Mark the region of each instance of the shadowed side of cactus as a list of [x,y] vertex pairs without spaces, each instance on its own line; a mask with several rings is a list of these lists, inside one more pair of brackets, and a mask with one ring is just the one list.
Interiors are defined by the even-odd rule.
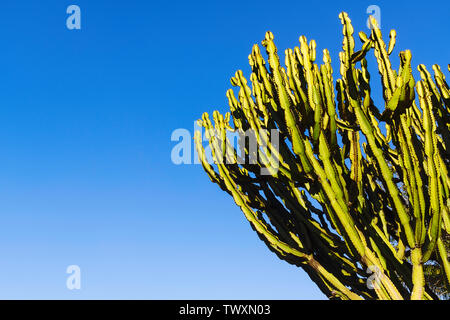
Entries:
[[[433,65],[434,76],[422,65],[417,66],[422,80],[416,81],[412,75],[410,50],[401,51],[399,71],[392,68],[390,59],[395,43],[396,34],[393,29],[387,46],[375,19],[371,18],[372,29],[370,36],[360,31],[361,49],[355,50],[354,31],[346,12],[339,16],[343,27],[343,50],[340,54],[340,78],[334,81],[329,51],[323,50],[323,63],[316,62],[316,43],[300,36],[300,46],[285,51],[285,68],[281,64],[272,32],[267,32],[262,44],[267,54],[267,63],[256,44],[249,56],[251,69],[250,84],[239,70],[231,80],[232,85],[239,88],[237,97],[231,88],[227,93],[231,112],[223,115],[215,110],[212,121],[206,112],[198,123],[205,129],[206,149],[200,130],[195,133],[196,148],[203,166],[210,179],[233,197],[260,238],[281,259],[303,268],[324,294],[330,298],[347,299],[438,299],[443,292],[436,294],[425,281],[424,267],[431,262],[438,268],[447,289],[450,277],[448,250],[442,241],[450,232],[449,206],[450,89],[439,66]],[[384,106],[374,106],[366,57],[372,51],[376,59],[381,80]],[[230,133],[239,135],[239,148],[234,146]]]

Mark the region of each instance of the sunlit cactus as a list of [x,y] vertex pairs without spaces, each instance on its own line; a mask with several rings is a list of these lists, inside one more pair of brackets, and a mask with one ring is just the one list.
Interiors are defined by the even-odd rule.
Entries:
[[[450,232],[449,159],[450,137],[450,89],[439,66],[433,65],[433,77],[424,65],[418,65],[421,81],[413,79],[410,50],[399,52],[399,70],[392,69],[390,56],[394,49],[396,34],[393,29],[387,46],[375,19],[371,17],[371,35],[360,32],[361,49],[356,51],[352,23],[345,12],[339,15],[343,27],[343,50],[340,54],[340,78],[334,81],[329,51],[323,50],[323,63],[316,63],[316,43],[301,36],[299,46],[285,51],[285,68],[281,64],[272,32],[268,32],[262,42],[267,54],[268,65],[256,44],[249,57],[252,72],[249,85],[242,72],[238,71],[231,81],[232,85],[239,88],[238,97],[231,88],[227,93],[231,113],[223,115],[215,110],[212,122],[206,112],[198,123],[204,128],[211,156],[203,144],[202,132],[195,133],[196,148],[203,166],[212,181],[233,197],[260,238],[280,258],[303,269],[326,296],[332,299],[436,299],[443,298],[425,280],[424,270],[428,264],[436,265],[448,291],[450,275],[448,249],[443,240]],[[371,51],[375,55],[381,80],[384,106],[374,104],[366,58]],[[226,133],[242,133],[253,130],[259,157],[248,160],[255,151],[244,142],[244,160]]]

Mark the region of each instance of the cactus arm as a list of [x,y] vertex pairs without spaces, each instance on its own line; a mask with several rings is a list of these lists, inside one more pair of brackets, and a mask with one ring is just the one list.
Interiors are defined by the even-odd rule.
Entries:
[[439,254],[445,275],[446,281],[447,281],[447,285],[450,285],[450,264],[448,260],[448,255],[449,255],[444,245],[441,236],[437,241],[437,245]]

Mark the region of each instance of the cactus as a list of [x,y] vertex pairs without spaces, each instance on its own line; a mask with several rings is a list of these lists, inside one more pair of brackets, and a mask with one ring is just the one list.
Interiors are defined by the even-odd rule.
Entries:
[[[343,27],[343,50],[340,54],[340,78],[334,82],[329,52],[323,49],[323,63],[316,62],[316,43],[300,36],[300,46],[285,51],[285,68],[281,64],[272,32],[267,32],[262,42],[267,54],[268,66],[257,44],[253,46],[249,59],[252,72],[249,85],[242,71],[237,71],[230,83],[239,89],[237,98],[232,88],[226,92],[231,112],[224,115],[215,110],[212,122],[206,112],[198,122],[204,129],[210,152],[204,148],[201,130],[195,132],[196,149],[204,169],[211,180],[232,196],[259,237],[279,258],[302,268],[329,299],[438,299],[443,297],[432,290],[426,282],[425,267],[431,262],[439,267],[447,288],[450,284],[450,268],[447,249],[442,239],[450,233],[450,181],[449,177],[450,119],[450,89],[439,66],[433,65],[434,78],[423,64],[418,66],[421,80],[417,81],[413,77],[410,50],[400,51],[399,71],[392,68],[390,57],[395,46],[396,32],[392,29],[388,45],[384,42],[376,20],[370,16],[372,28],[370,36],[360,31],[361,49],[356,51],[351,21],[344,11],[339,16]],[[384,106],[374,106],[366,57],[370,51],[374,52],[381,81]],[[255,150],[241,136],[249,130],[254,132]],[[241,154],[232,142],[229,133],[240,133]]]

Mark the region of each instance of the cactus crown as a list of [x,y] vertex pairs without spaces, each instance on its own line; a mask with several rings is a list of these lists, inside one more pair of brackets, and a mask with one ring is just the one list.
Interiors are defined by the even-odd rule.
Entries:
[[[434,79],[424,65],[418,65],[421,81],[415,81],[411,67],[411,51],[400,51],[400,70],[392,69],[390,59],[395,43],[396,33],[393,29],[387,46],[375,19],[371,18],[372,29],[370,36],[360,31],[361,49],[356,52],[351,21],[345,12],[339,15],[343,28],[343,50],[340,54],[340,78],[334,82],[329,52],[323,49],[323,64],[316,63],[316,43],[300,36],[300,46],[285,51],[285,68],[281,64],[272,32],[267,32],[262,44],[267,52],[267,64],[256,44],[248,58],[252,71],[249,84],[241,71],[237,71],[230,83],[239,89],[237,98],[231,88],[227,93],[231,113],[223,115],[215,110],[212,122],[206,112],[198,123],[205,129],[213,161],[209,161],[198,130],[195,135],[196,148],[203,166],[210,179],[233,197],[260,238],[278,257],[304,269],[325,295],[331,298],[348,299],[434,299],[440,297],[427,284],[423,266],[434,265],[441,271],[445,285],[449,285],[450,269],[445,241],[450,229],[449,208],[450,89],[439,66],[433,65]],[[375,106],[371,97],[370,78],[365,57],[370,51],[375,55],[381,80],[384,106]],[[231,132],[242,134],[252,130],[256,149],[243,142],[240,154],[227,135]],[[252,161],[246,161],[256,152],[260,154]]]

